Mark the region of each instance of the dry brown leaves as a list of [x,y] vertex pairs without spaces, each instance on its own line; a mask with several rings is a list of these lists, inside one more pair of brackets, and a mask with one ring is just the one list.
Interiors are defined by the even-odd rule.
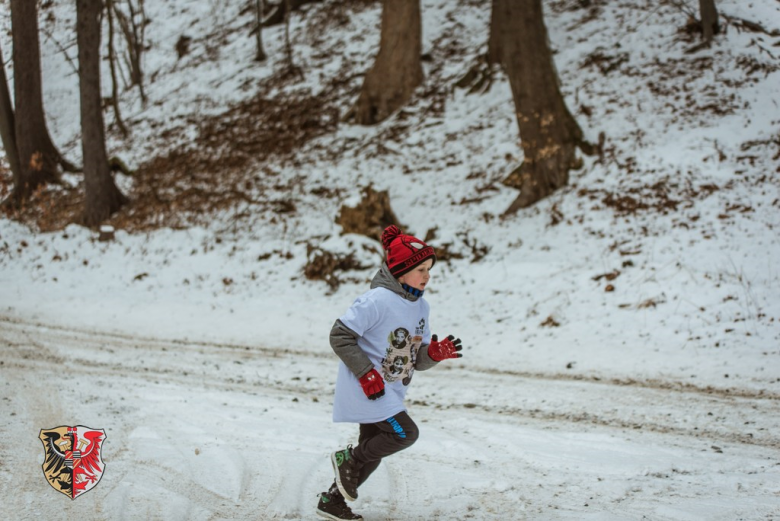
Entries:
[[664,215],[676,211],[682,206],[686,207],[691,205],[694,199],[707,197],[719,188],[715,185],[705,184],[695,188],[689,185],[682,185],[667,178],[650,185],[632,186],[624,188],[619,192],[602,189],[592,189],[582,188],[577,192],[580,197],[586,197],[594,201],[599,201],[606,207],[612,209],[618,216],[623,216],[655,211]]
[[361,201],[354,207],[343,205],[335,222],[342,226],[343,233],[356,233],[381,241],[381,236],[384,229],[392,224],[403,226],[393,211],[391,206],[388,191],[375,191],[371,185],[363,189]]
[[325,94],[313,95],[307,92],[293,92],[269,98],[262,93],[231,107],[221,114],[203,117],[197,124],[197,136],[192,142],[175,148],[141,165],[136,172],[131,204],[111,221],[123,228],[153,228],[161,225],[180,227],[197,221],[198,217],[241,204],[258,205],[283,213],[295,211],[295,204],[289,200],[283,204],[262,198],[270,173],[260,168],[270,158],[293,160],[296,152],[309,141],[335,130],[338,123],[338,116]]
[[326,282],[332,290],[336,290],[344,280],[338,273],[353,270],[364,270],[371,267],[360,263],[353,252],[347,254],[335,253],[315,247],[307,244],[307,263],[304,268],[304,276],[309,280],[321,280]]

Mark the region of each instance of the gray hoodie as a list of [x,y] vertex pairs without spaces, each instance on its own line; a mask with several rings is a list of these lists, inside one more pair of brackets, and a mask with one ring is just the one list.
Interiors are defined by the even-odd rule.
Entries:
[[[361,378],[375,367],[369,358],[357,343],[358,335],[339,320],[335,321],[330,334],[330,343],[333,350],[356,377]],[[404,290],[400,282],[391,274],[387,266],[385,262],[374,277],[371,283],[370,289],[381,287],[389,290],[410,301],[416,301],[419,297],[413,295]],[[438,362],[432,360],[428,354],[428,344],[423,344],[419,350],[415,366],[416,370],[423,371],[434,367]]]

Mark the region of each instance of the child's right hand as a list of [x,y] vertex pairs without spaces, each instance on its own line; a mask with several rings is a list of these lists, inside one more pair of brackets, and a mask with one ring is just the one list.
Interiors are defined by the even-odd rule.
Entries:
[[380,374],[374,369],[373,369],[358,379],[368,399],[375,400],[381,397],[385,394],[384,387],[384,381]]

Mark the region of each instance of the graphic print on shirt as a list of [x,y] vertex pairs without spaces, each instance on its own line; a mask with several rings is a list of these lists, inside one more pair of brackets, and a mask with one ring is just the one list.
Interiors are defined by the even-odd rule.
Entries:
[[[419,331],[419,327],[415,329],[415,334],[413,337],[406,328],[400,327],[390,332],[387,338],[389,344],[386,349],[386,354],[382,361],[383,376],[385,381],[391,383],[401,379],[404,385],[409,385],[413,375],[418,351],[422,343],[422,335]],[[424,319],[421,322],[424,328]]]

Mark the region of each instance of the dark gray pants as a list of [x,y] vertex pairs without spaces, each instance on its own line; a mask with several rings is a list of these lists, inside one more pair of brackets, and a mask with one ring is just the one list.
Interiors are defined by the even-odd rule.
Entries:
[[[353,458],[362,464],[359,473],[358,487],[363,484],[379,465],[384,457],[394,454],[411,446],[419,438],[419,428],[405,411],[383,421],[369,424],[360,424],[360,429],[358,446],[353,449]],[[331,491],[335,489],[335,481]]]

